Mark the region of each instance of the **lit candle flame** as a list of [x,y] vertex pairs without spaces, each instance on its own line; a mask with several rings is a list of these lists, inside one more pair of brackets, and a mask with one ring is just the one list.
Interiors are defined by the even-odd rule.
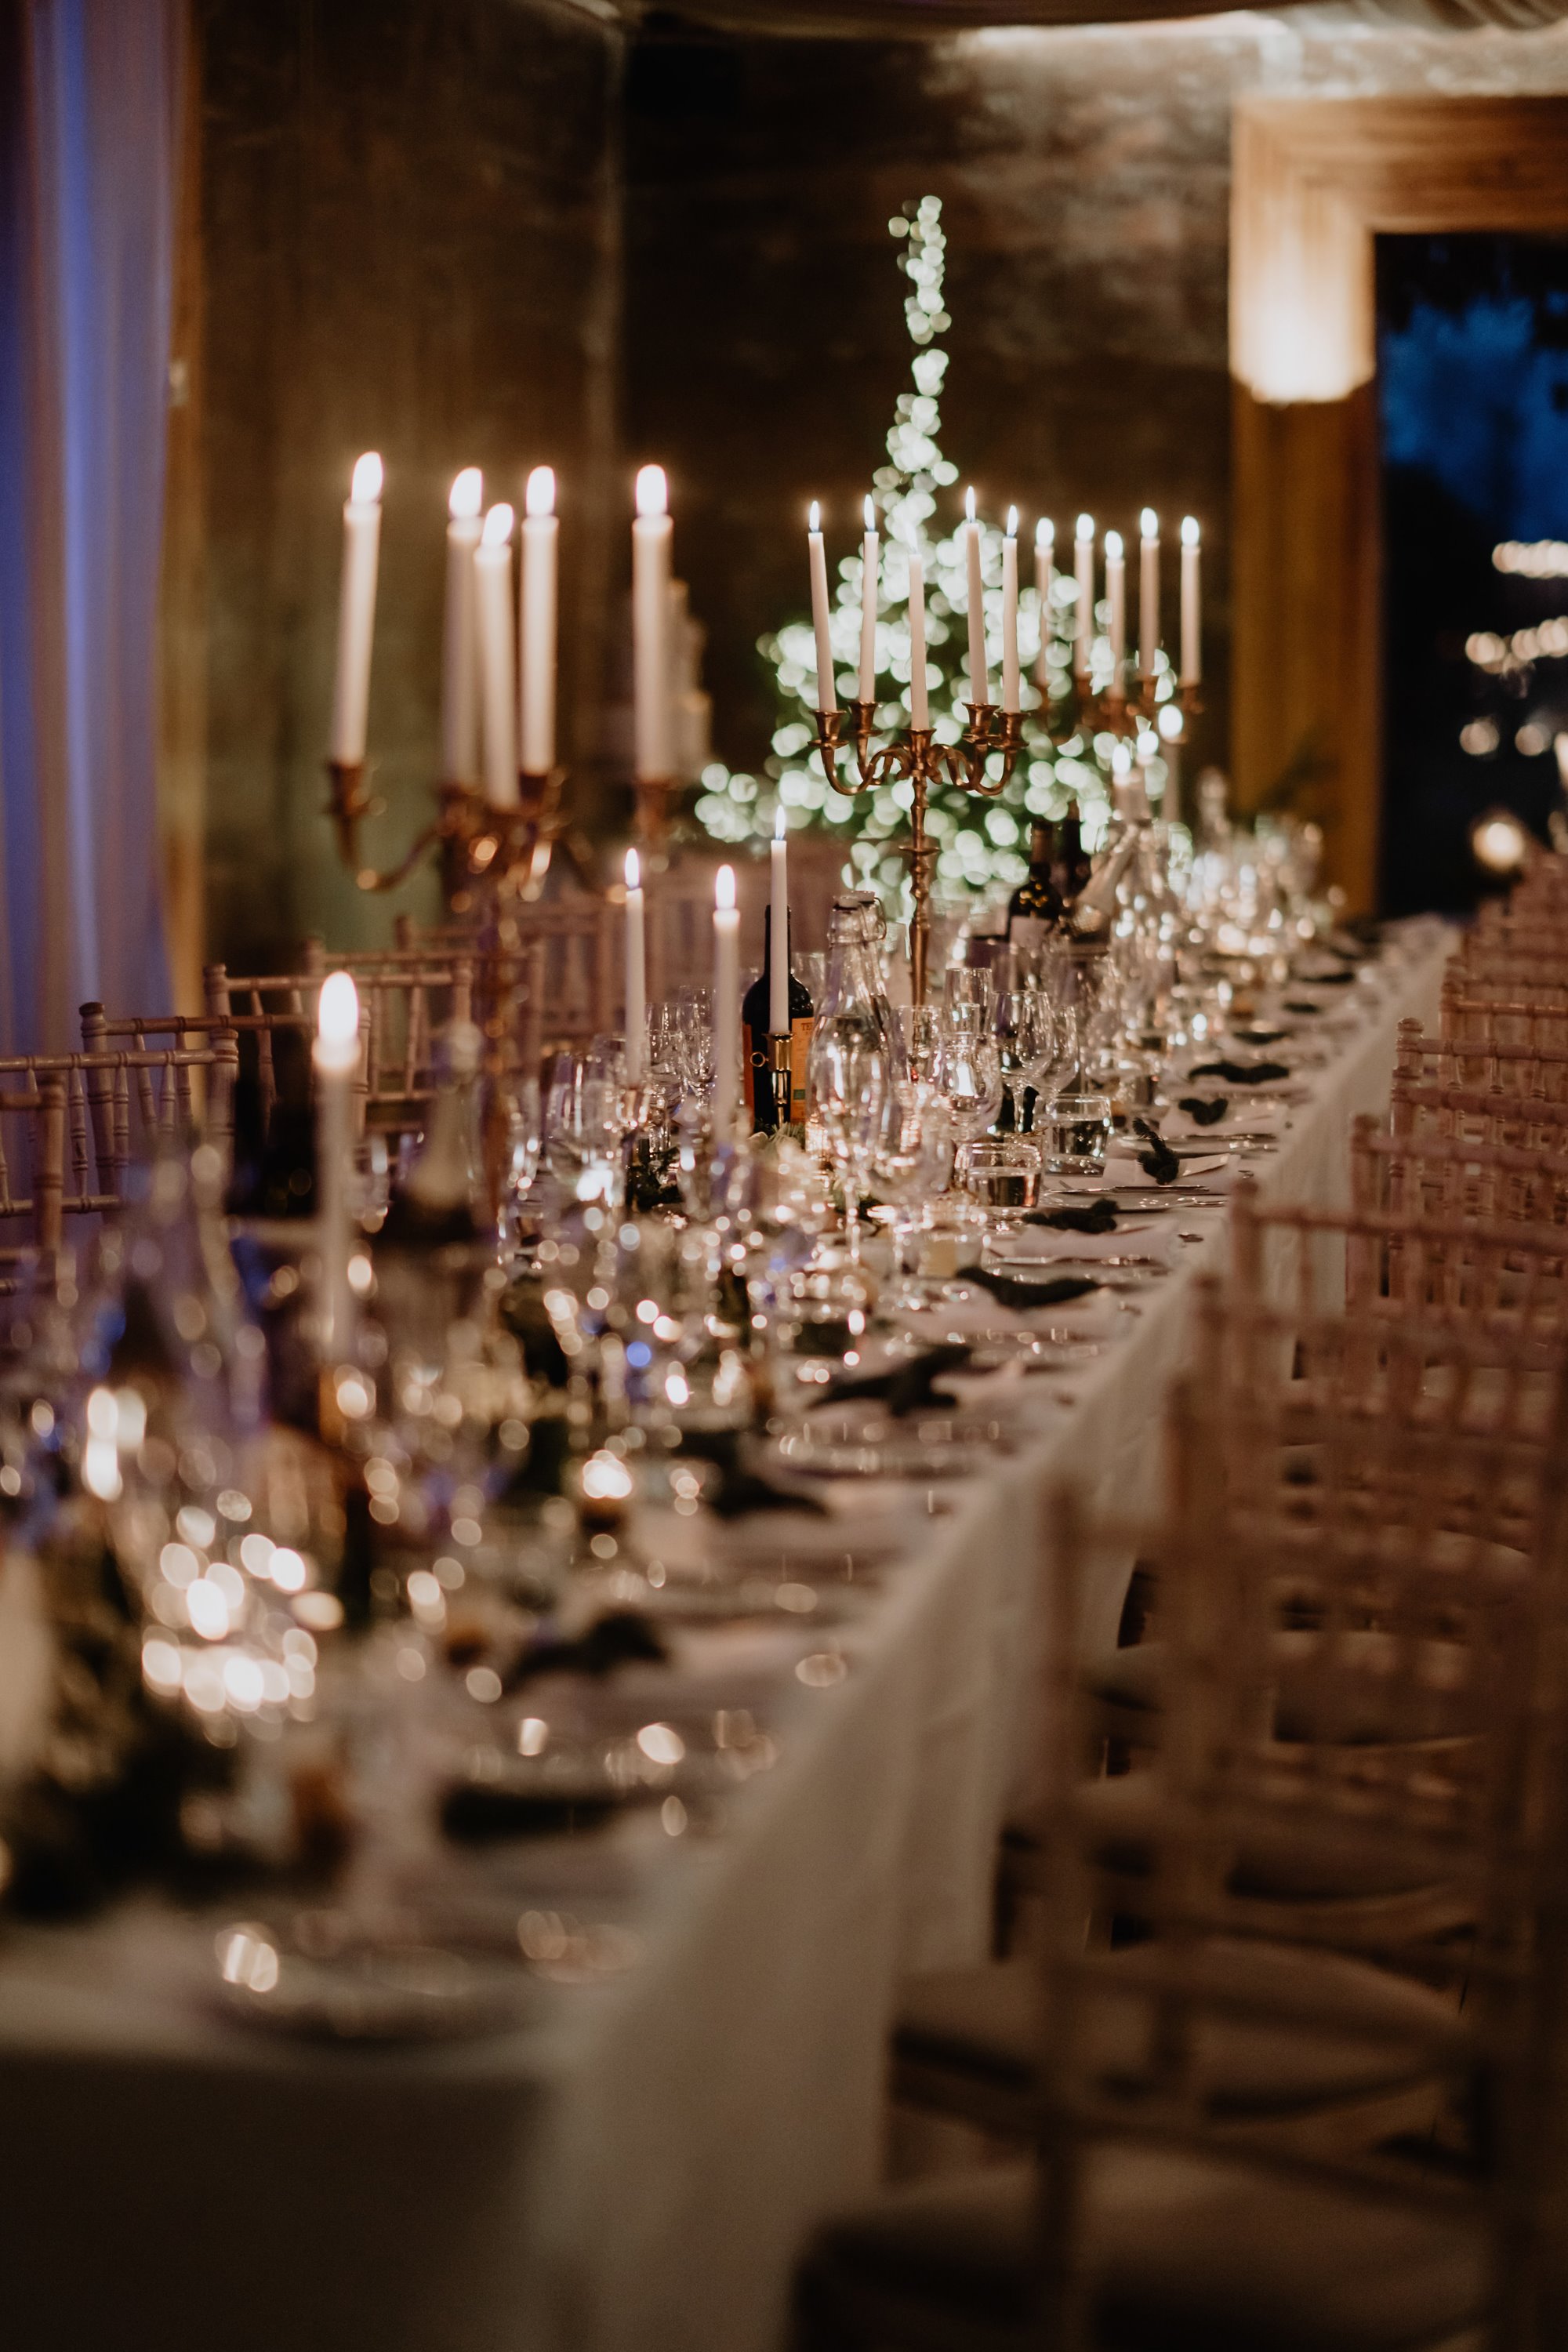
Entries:
[[976,492],[972,485],[965,491],[965,510],[966,520],[971,523],[974,522],[976,516]]
[[876,530],[876,513],[874,500],[871,494],[868,493],[865,498],[863,509],[865,528],[868,535]]
[[1043,517],[1037,520],[1035,535],[1036,548],[1042,551],[1053,550],[1055,542],[1054,521]]
[[783,841],[786,835],[786,814],[782,802],[775,813],[774,836],[775,841]]
[[1006,537],[1016,538],[1018,520],[1018,511],[1016,506],[1010,506],[1007,511],[1006,525]]
[[356,503],[374,503],[381,499],[384,481],[383,462],[378,453],[373,451],[363,454],[356,461],[353,472],[350,499]]
[[472,520],[480,514],[483,503],[483,483],[481,470],[477,467],[467,467],[459,471],[453,480],[449,496],[449,515],[454,520]]
[[810,504],[808,511],[808,530],[813,534],[820,533],[821,525],[819,502],[814,499]]
[[1093,541],[1095,534],[1095,525],[1092,516],[1086,513],[1079,513],[1077,521],[1076,535],[1079,541]]
[[340,971],[329,974],[321,986],[318,1007],[317,1026],[319,1038],[324,1045],[342,1047],[357,1039],[360,1024],[359,999],[354,981],[348,972]]
[[530,518],[553,515],[555,499],[555,478],[553,468],[549,466],[538,466],[529,473],[525,489],[525,511]]
[[718,911],[732,911],[736,904],[736,886],[733,869],[726,865],[718,869],[715,881],[715,907]]
[[1200,527],[1196,519],[1189,515],[1184,519],[1181,530],[1182,541],[1184,546],[1198,546],[1200,540]]
[[486,515],[481,536],[481,545],[493,548],[507,544],[511,537],[514,520],[513,509],[510,504],[502,502],[492,506]]
[[1142,510],[1141,524],[1142,536],[1145,540],[1152,540],[1158,537],[1158,519],[1155,510],[1146,507]]
[[668,486],[664,468],[657,465],[646,465],[639,469],[636,478],[635,495],[636,511],[640,518],[662,517],[668,510]]
[[1121,562],[1123,555],[1123,543],[1121,534],[1113,530],[1109,530],[1105,535],[1104,550],[1107,560],[1112,562]]
[[640,886],[640,863],[638,852],[633,847],[626,850],[625,860],[625,883],[628,892],[638,889]]

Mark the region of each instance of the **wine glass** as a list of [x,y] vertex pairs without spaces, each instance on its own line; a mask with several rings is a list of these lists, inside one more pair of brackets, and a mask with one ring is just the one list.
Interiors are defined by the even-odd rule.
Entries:
[[889,1092],[888,1072],[879,1040],[858,1024],[829,1023],[820,1025],[813,1072],[816,1108],[829,1149],[843,1171],[846,1218],[851,1264],[858,1265],[860,1255],[858,1204]]
[[963,1146],[984,1132],[997,1114],[1004,1092],[1000,1046],[993,1034],[973,1032],[965,1021],[962,1026],[947,1025],[939,1067],[938,1083]]
[[885,1303],[890,1307],[917,1307],[924,1302],[915,1281],[917,1266],[908,1262],[910,1245],[925,1223],[931,1201],[952,1182],[955,1136],[946,1100],[932,1085],[907,1081],[893,1090],[879,1129],[869,1171],[878,1192],[892,1209],[895,1284]]

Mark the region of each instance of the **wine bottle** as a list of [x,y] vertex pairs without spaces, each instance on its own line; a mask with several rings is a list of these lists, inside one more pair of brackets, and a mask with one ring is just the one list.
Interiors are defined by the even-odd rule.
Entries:
[[1079,813],[1075,807],[1061,822],[1058,831],[1057,856],[1054,876],[1059,899],[1068,905],[1086,887],[1093,870],[1093,860],[1083,846]]
[[[742,999],[742,1013],[751,1084],[753,1130],[771,1134],[777,1124],[773,1081],[770,1018],[772,955],[771,907],[764,908],[764,957],[763,970]],[[811,994],[796,975],[791,961],[788,978],[788,1002],[790,1020],[790,1123],[803,1122],[806,1113],[806,1064],[814,1016]]]
[[395,1185],[380,1239],[391,1246],[432,1248],[476,1238],[484,1224],[482,1140],[479,1123],[482,1034],[472,1023],[453,1022],[442,1034],[437,1047],[437,1089],[429,1108],[424,1139],[405,1176]]
[[1037,819],[1032,829],[1029,872],[1010,896],[1008,909],[1008,940],[1015,948],[1026,951],[1043,949],[1061,918],[1063,900],[1052,877],[1056,846],[1055,827]]

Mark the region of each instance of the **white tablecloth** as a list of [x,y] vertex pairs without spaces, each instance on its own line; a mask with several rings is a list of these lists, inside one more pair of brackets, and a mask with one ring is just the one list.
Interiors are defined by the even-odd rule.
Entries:
[[[816,2217],[877,2177],[888,2018],[900,1972],[977,1957],[985,1948],[995,1836],[1018,1764],[1023,1695],[1037,1639],[1033,1595],[1041,1496],[1069,1474],[1103,1507],[1137,1511],[1155,1499],[1160,1399],[1188,1343],[1193,1275],[1224,1262],[1224,1217],[1210,1210],[1179,1222],[1205,1232],[1165,1282],[1131,1296],[1117,1344],[1076,1374],[1028,1382],[1034,1435],[984,1480],[943,1490],[951,1504],[846,1642],[848,1675],[826,1689],[790,1685],[778,1765],[745,1787],[722,1834],[670,1839],[651,1814],[615,1833],[579,1866],[613,1874],[644,1956],[612,1982],[544,1988],[526,2030],[433,2051],[346,2052],[268,2040],[227,2022],[203,1999],[197,1965],[206,1937],[162,1910],[132,1908],[84,1929],[14,1932],[0,1957],[0,2304],[14,2352],[163,2351],[286,2352],[776,2352],[793,2258]],[[1324,1203],[1340,1197],[1349,1119],[1385,1100],[1398,1018],[1435,1016],[1446,938],[1425,928],[1356,989],[1366,1018],[1314,1080],[1273,1156],[1255,1161],[1265,1193]],[[1100,1595],[1095,1637],[1113,1640],[1121,1592]]]

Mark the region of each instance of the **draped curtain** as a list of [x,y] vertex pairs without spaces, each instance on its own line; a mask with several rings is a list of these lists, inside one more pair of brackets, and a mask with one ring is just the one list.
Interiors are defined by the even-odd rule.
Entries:
[[184,0],[0,0],[0,1047],[8,1052],[64,1049],[77,1043],[77,1006],[97,997],[113,1012],[158,1012],[170,1003],[160,889],[156,788],[156,642]]

